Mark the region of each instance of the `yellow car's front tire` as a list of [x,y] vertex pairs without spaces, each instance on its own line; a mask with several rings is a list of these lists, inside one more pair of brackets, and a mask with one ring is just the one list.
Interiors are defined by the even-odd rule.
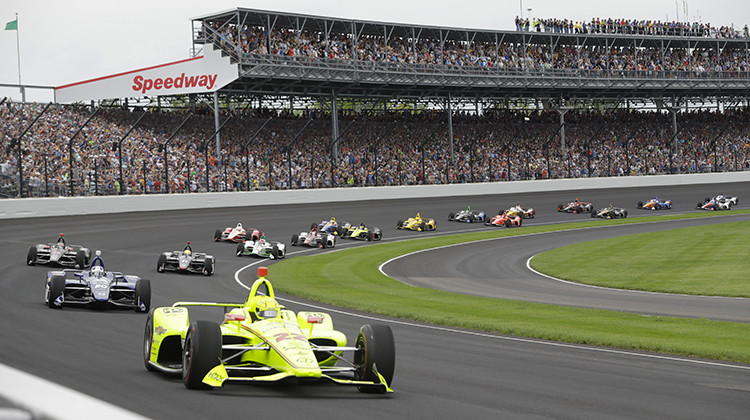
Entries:
[[190,389],[211,389],[211,387],[203,383],[203,379],[208,372],[218,364],[220,359],[222,338],[220,328],[217,323],[208,321],[193,321],[190,325],[185,341],[183,350],[182,373],[183,384]]

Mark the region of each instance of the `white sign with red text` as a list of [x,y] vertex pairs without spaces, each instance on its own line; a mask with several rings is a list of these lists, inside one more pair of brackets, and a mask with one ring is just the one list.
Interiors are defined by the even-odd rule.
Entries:
[[55,100],[59,103],[65,103],[105,99],[151,96],[159,96],[183,94],[213,92],[225,86],[238,78],[238,65],[230,63],[229,57],[222,57],[220,52],[212,49],[210,45],[206,45],[202,56],[112,75],[61,86],[55,88]]

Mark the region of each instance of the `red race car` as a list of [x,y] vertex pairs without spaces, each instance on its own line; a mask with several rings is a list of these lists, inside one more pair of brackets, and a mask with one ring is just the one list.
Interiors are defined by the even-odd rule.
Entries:
[[495,216],[488,221],[485,222],[485,225],[490,226],[500,227],[504,226],[508,228],[514,226],[521,227],[523,218],[517,214],[511,215],[506,212],[502,212],[502,213]]
[[588,202],[583,202],[576,199],[575,201],[567,204],[559,204],[557,210],[558,212],[579,213],[591,213],[593,209],[593,205]]
[[[243,227],[241,223],[239,223],[234,227],[226,227],[223,231],[216,229],[214,236],[214,241],[219,242],[227,241],[230,242],[242,242],[246,239],[250,239],[254,241],[259,239],[261,235],[259,230],[253,228],[247,229]],[[251,233],[250,237],[248,237],[248,229]]]

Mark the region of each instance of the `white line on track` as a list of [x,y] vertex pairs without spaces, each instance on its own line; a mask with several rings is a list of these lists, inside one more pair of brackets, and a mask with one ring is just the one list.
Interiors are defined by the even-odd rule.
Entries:
[[698,295],[694,295],[673,293],[657,292],[639,290],[612,288],[606,287],[570,281],[554,277],[540,272],[532,268],[529,264],[535,255],[533,255],[527,259],[526,264],[527,269],[536,274],[551,280],[574,286],[586,287],[590,288],[623,292],[645,294],[671,296],[678,296],[699,298],[708,299],[739,300],[745,300],[749,298],[738,297],[720,296]]
[[[489,241],[504,240],[508,239],[568,232],[581,230],[598,229],[603,229],[624,226],[619,224],[617,225],[595,226],[562,230],[499,237],[459,243],[424,249],[401,255],[388,260],[382,263],[378,268],[383,275],[390,277],[384,271],[384,266],[396,260],[420,253],[452,247]],[[526,262],[527,269],[534,273],[549,279],[571,285],[576,286],[601,289],[624,292],[659,295],[682,296],[711,299],[744,300],[748,298],[738,297],[695,295],[656,292],[627,289],[610,288],[569,281],[553,277],[539,272],[530,267],[530,261],[536,255],[532,255]],[[633,223],[636,224],[647,224],[683,221],[687,219],[676,219],[674,220],[656,221]],[[743,216],[741,215],[727,215],[726,217]]]
[[[318,305],[282,298],[276,298],[279,300],[316,309],[369,320],[431,330],[467,335],[492,339],[542,345],[569,349],[590,351],[636,357],[678,362],[716,367],[745,370],[750,371],[750,366],[745,366],[719,362],[645,353],[640,353],[614,349],[594,347],[517,337],[497,335],[486,333],[425,324],[420,324],[406,321],[382,318],[374,316],[354,313],[330,307]],[[242,271],[265,262],[265,260],[258,260],[237,270],[234,275],[235,282],[248,291],[252,288],[244,284],[239,276]],[[599,226],[579,229],[593,229],[604,228],[608,226]],[[297,252],[293,254],[305,253],[315,249],[311,249]],[[538,235],[543,233],[535,233],[529,235]],[[501,238],[494,238],[487,240],[503,239]],[[447,246],[454,246],[462,244],[455,244]],[[655,222],[643,222],[647,223],[657,223]],[[481,240],[476,242],[487,241]]]

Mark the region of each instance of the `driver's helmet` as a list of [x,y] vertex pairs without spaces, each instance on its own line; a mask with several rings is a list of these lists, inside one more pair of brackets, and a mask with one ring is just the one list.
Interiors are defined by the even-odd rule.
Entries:
[[330,220],[331,225],[332,224],[336,224],[337,223],[335,218],[333,215]]
[[236,229],[240,230],[244,228],[243,227],[241,223],[239,223],[236,225]]
[[189,255],[192,253],[192,249],[190,245],[190,242],[187,242],[187,244],[185,248],[184,249],[184,254]]
[[90,274],[95,276],[100,277],[104,274],[105,270],[104,269],[104,265],[103,261],[101,257],[101,250],[96,250],[94,259],[91,261],[90,270]]
[[247,309],[253,319],[258,320],[277,318],[280,316],[280,306],[276,300],[267,296],[256,296],[249,301]]
[[417,213],[415,219],[420,220],[421,220],[421,218],[420,213]]
[[91,275],[95,277],[102,277],[104,273],[104,268],[101,266],[97,266],[92,266],[90,272]]
[[191,250],[189,249],[185,249],[184,252],[184,254],[189,255],[191,254]]

